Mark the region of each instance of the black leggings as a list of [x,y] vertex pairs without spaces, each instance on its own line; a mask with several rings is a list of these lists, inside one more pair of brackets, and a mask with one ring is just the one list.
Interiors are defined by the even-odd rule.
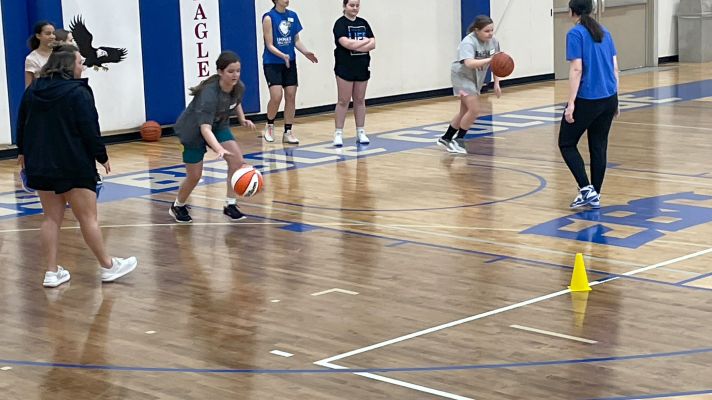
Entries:
[[560,127],[558,144],[563,158],[576,180],[580,189],[590,184],[585,168],[584,162],[577,148],[577,144],[584,132],[588,130],[588,142],[590,155],[591,181],[596,191],[600,193],[605,173],[607,162],[607,155],[608,137],[611,125],[618,108],[618,99],[617,94],[607,98],[594,100],[580,99],[575,99],[574,124],[569,124],[563,117]]

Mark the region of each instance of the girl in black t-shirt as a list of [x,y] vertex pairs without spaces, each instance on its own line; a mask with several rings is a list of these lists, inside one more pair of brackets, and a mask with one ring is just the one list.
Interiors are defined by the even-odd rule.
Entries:
[[343,0],[344,15],[335,22],[333,30],[336,47],[334,52],[335,60],[335,70],[338,92],[338,97],[335,112],[335,129],[333,145],[339,147],[343,145],[343,129],[349,103],[353,98],[353,106],[357,132],[357,143],[368,144],[369,140],[364,130],[366,112],[365,97],[368,81],[370,77],[370,51],[375,49],[375,39],[370,26],[366,20],[357,16],[360,9],[360,0]]

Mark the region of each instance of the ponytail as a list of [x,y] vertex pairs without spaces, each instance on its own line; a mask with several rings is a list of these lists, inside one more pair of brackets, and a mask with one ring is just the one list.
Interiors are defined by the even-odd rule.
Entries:
[[602,42],[604,35],[601,25],[593,18],[589,14],[585,14],[580,16],[580,21],[582,25],[586,28],[593,38],[595,42],[599,43]]
[[594,40],[594,41],[598,43],[602,42],[604,35],[601,25],[590,15],[593,10],[593,5],[592,0],[569,0],[569,7],[572,13],[572,14],[580,17],[580,22],[588,31]]

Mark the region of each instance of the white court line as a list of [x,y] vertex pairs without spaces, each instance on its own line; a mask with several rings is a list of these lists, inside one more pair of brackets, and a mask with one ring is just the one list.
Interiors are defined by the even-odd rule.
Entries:
[[[471,398],[462,396],[451,393],[442,391],[411,383],[371,373],[353,373],[356,375],[400,386],[446,398],[457,400],[475,400]],[[320,361],[313,363],[331,369],[347,369],[347,367]]]
[[287,358],[292,357],[294,354],[278,350],[274,350],[270,351],[270,353],[275,355]]
[[656,241],[657,243],[666,244],[678,245],[695,247],[704,248],[708,248],[712,246],[712,245],[708,244],[701,244],[697,243],[685,242],[670,240],[669,240],[660,239]]
[[590,344],[594,344],[598,343],[597,341],[583,338],[549,331],[518,325],[510,325],[511,328],[517,329],[530,332],[556,337],[585,343]]
[[[334,369],[336,365],[331,362],[355,355],[421,336],[465,323],[491,316],[537,303],[564,295],[571,292],[569,288],[507,306],[440,325],[402,336],[348,352],[327,358],[314,362],[314,364]],[[708,249],[655,264],[645,267],[636,269],[623,274],[625,276],[632,276],[640,273],[697,257],[712,253],[712,247]],[[414,385],[407,382],[397,381],[388,383],[411,388],[415,390],[419,390],[418,385]],[[590,287],[620,279],[620,275],[601,281],[590,282]],[[375,379],[385,381],[382,376],[371,374],[368,376],[360,375],[370,379]],[[465,397],[453,397],[441,396],[449,398],[468,399]],[[344,369],[347,367],[341,367],[335,369]]]
[[[315,364],[326,362],[328,363],[376,349],[435,332],[494,315],[519,308],[553,298],[557,297],[570,292],[569,288],[559,291],[517,303],[504,307],[464,318],[459,320],[453,321],[392,339],[378,343],[372,345],[334,356],[315,362]],[[597,283],[592,281],[591,286]]]
[[689,126],[672,125],[662,124],[643,123],[633,122],[619,121],[615,121],[614,124],[624,124],[635,125],[650,126],[670,128],[681,129],[690,129],[699,130],[712,131],[712,128]]
[[[229,226],[252,225],[288,225],[292,223],[288,222],[234,222],[212,223],[199,223],[193,222],[191,223],[167,223],[145,224],[129,224],[101,225],[100,228],[129,228],[152,227],[194,226]],[[516,229],[492,228],[484,227],[470,227],[443,225],[433,225],[385,224],[381,226],[397,228],[401,227],[412,228],[433,228],[482,231],[520,232]],[[308,222],[308,221],[301,224],[328,227],[338,227],[365,226],[371,224],[366,222],[360,223],[338,223]],[[0,233],[14,233],[40,231],[40,228],[24,228],[22,229],[14,229],[0,230]],[[68,226],[59,228],[62,230],[75,230],[80,229],[80,226]]]
[[336,288],[332,288],[334,289],[325,290],[320,292],[312,293],[311,296],[319,296],[330,293],[334,293],[334,292],[352,295],[356,295],[360,294],[357,292]]
[[[232,225],[236,226],[243,225],[289,225],[289,222],[235,222],[213,223],[199,223],[193,222],[188,224],[184,223],[166,223],[144,224],[105,225],[100,225],[100,228],[130,228],[153,227],[193,226],[227,226]],[[25,232],[40,231],[40,228],[26,228],[22,229],[12,229],[0,230],[0,233],[16,233]],[[82,228],[79,226],[67,226],[59,228],[62,230],[76,230]],[[346,224],[339,224],[336,223],[332,224],[325,224],[328,225],[348,225]],[[357,224],[348,224],[351,225],[359,225]]]

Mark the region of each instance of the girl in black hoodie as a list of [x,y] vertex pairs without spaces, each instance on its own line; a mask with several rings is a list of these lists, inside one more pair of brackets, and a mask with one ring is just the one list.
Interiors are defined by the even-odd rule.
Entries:
[[96,195],[97,173],[95,162],[102,164],[107,174],[111,169],[105,147],[101,139],[97,113],[92,92],[86,79],[79,79],[84,68],[78,48],[70,45],[62,45],[55,48],[40,73],[40,77],[25,92],[21,103],[17,128],[18,162],[26,171],[29,187],[36,190],[40,198],[45,217],[40,230],[47,266],[44,282],[44,287],[56,287],[70,280],[69,272],[56,264],[59,234],[67,202],[69,203],[75,216],[79,222],[84,239],[100,263],[102,281],[107,282],[113,281],[133,271],[137,264],[136,258],[112,258],[107,254],[97,219]]

